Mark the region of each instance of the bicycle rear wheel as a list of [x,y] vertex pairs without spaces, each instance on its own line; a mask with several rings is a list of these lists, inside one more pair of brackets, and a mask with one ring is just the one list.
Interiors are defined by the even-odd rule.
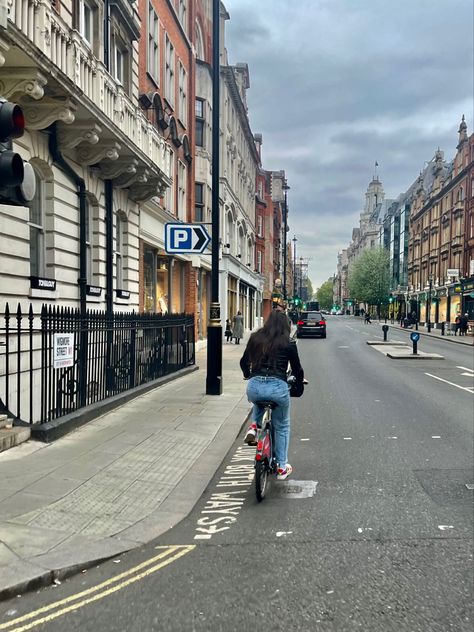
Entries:
[[259,503],[265,498],[268,480],[268,474],[269,474],[266,462],[264,461],[257,461],[255,465],[255,486],[256,496]]

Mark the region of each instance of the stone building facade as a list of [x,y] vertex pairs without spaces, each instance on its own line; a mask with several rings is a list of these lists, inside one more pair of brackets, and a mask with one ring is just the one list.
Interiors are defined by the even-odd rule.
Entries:
[[472,186],[473,158],[472,151],[473,135],[469,138],[467,132],[467,125],[463,117],[459,128],[457,150],[454,159],[448,163],[444,160],[443,152],[439,149],[417,181],[411,202],[408,277],[411,302],[419,315],[420,321],[433,323],[454,322],[456,316],[467,311],[470,320],[474,320],[474,302],[469,294],[474,293],[474,271],[471,262],[472,251],[469,245],[472,240]]
[[[0,30],[0,95],[22,106],[26,119],[26,133],[13,146],[35,168],[36,195],[28,207],[1,205],[2,235],[0,246],[0,299],[93,308],[137,309],[139,305],[140,206],[149,200],[163,196],[172,183],[172,157],[170,148],[139,106],[139,56],[140,18],[137,5],[118,0],[109,6],[109,16],[104,15],[104,4],[95,0],[26,0],[12,0],[6,30]],[[109,28],[104,40],[104,24]]]

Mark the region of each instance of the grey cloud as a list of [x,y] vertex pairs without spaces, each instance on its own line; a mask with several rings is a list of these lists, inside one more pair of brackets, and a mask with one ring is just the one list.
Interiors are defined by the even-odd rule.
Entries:
[[337,251],[347,246],[364,202],[364,194],[373,173],[375,159],[380,163],[379,173],[388,197],[395,197],[409,186],[439,145],[448,159],[454,155],[459,121],[464,109],[470,130],[474,124],[472,112],[472,1],[399,0],[395,2],[339,0],[226,0],[231,19],[227,26],[227,46],[231,63],[242,60],[249,64],[251,84],[248,99],[252,129],[263,134],[263,161],[266,168],[287,170],[290,186],[290,231],[298,236],[299,253],[313,258],[310,269],[316,286],[335,271]]

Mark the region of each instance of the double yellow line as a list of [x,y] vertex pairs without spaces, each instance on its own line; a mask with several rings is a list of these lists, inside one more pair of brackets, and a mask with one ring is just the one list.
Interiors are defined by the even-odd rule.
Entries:
[[159,554],[126,571],[90,588],[53,603],[49,604],[29,613],[7,622],[0,624],[0,630],[7,630],[11,632],[25,632],[37,626],[42,625],[68,613],[79,609],[89,604],[102,599],[152,574],[177,560],[193,550],[196,545],[171,545],[173,546],[156,547],[156,549],[163,549]]

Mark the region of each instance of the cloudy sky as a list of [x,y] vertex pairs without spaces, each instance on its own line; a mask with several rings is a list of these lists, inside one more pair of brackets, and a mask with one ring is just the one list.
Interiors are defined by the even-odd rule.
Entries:
[[338,252],[349,244],[353,226],[357,225],[367,186],[373,175],[375,160],[379,163],[378,172],[388,198],[394,198],[407,189],[439,146],[450,160],[454,156],[461,114],[465,114],[470,134],[473,127],[473,0],[224,0],[231,17],[226,26],[227,47],[230,63],[247,62],[250,70],[249,113],[252,130],[263,134],[263,162],[266,169],[284,169],[288,176],[290,237],[297,236],[297,256],[311,257],[309,274],[316,288],[335,272]]

